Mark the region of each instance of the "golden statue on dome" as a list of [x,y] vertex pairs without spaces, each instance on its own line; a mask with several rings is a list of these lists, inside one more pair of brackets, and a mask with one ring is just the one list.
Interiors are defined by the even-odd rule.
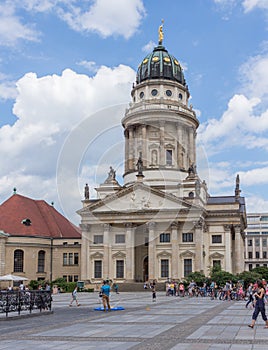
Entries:
[[160,25],[158,30],[159,38],[158,44],[161,45],[162,45],[163,39],[164,38],[163,29],[164,20],[162,18],[162,24]]

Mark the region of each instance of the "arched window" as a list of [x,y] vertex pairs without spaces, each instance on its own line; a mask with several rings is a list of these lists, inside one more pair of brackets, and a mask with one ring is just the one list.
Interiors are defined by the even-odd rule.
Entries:
[[24,257],[24,253],[23,250],[18,249],[14,251],[14,272],[23,272]]
[[40,273],[45,271],[45,251],[41,250],[38,253],[38,270],[36,270]]

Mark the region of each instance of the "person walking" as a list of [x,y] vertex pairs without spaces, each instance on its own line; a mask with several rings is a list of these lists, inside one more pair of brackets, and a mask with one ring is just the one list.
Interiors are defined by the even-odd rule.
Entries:
[[77,296],[77,288],[76,286],[72,293],[72,298],[69,305],[71,307],[73,302],[76,302],[76,305],[79,306],[81,305],[78,303]]
[[108,281],[103,281],[103,284],[101,288],[102,298],[103,305],[104,311],[106,311],[106,307],[108,307],[108,311],[111,311],[110,302],[110,290],[111,292],[110,285],[109,286]]
[[265,311],[265,305],[264,301],[265,291],[262,283],[259,279],[257,282],[257,285],[258,287],[256,291],[253,295],[256,298],[256,302],[254,311],[252,317],[252,322],[247,326],[253,329],[258,316],[261,311],[261,313],[262,317],[265,322],[265,327],[263,328],[268,328],[268,322],[267,317]]
[[253,300],[254,302],[253,295],[254,291],[253,287],[253,283],[250,283],[247,289],[248,296],[248,300],[245,306],[247,308],[250,303],[252,303],[252,308],[253,306]]
[[152,290],[152,301],[155,302],[156,302],[156,289],[153,285]]

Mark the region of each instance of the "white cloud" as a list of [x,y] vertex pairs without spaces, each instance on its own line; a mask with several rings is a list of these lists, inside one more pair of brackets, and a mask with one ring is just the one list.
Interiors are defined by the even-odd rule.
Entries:
[[74,5],[69,7],[67,11],[64,7],[57,7],[57,12],[61,19],[67,22],[72,29],[82,32],[97,32],[103,37],[107,37],[113,35],[120,35],[128,39],[135,33],[139,26],[142,19],[145,15],[145,9],[142,0],[134,0],[130,1],[120,0],[95,0],[92,6],[86,11],[80,7]]
[[96,63],[97,62],[91,61],[89,61],[83,60],[79,62],[76,64],[85,68],[89,71],[92,72],[97,72],[98,68],[99,68]]
[[247,213],[254,213],[258,212],[267,213],[268,211],[268,201],[262,198],[255,195],[251,195],[246,197],[246,203]]
[[262,98],[268,98],[268,55],[264,54],[249,58],[249,60],[241,66],[240,71],[240,80],[241,78],[243,92],[251,96]]
[[[57,201],[55,197],[57,189],[56,180],[56,169],[60,151],[67,137],[80,123],[98,110],[111,105],[129,102],[132,83],[135,79],[135,72],[129,67],[121,65],[112,69],[102,66],[92,78],[79,74],[69,69],[64,70],[61,75],[50,75],[38,78],[35,73],[28,73],[17,82],[17,95],[13,110],[18,119],[13,125],[5,125],[0,128],[0,149],[3,154],[8,154],[8,157],[1,157],[0,184],[2,183],[1,202],[9,195],[13,187],[21,188],[26,194],[28,189],[32,196]],[[89,120],[87,135],[93,133],[99,127],[105,128],[108,124],[102,118]],[[71,209],[74,214],[80,201],[76,192],[76,200],[71,203],[77,207]],[[122,114],[116,119],[119,126]],[[74,153],[76,145],[74,144],[70,150]],[[113,120],[114,115],[108,115],[109,119]],[[78,169],[75,169],[75,175],[78,176]]]
[[263,10],[268,10],[268,4],[267,0],[244,0],[242,4],[245,10],[245,12],[249,12],[256,8],[265,9]]
[[15,10],[11,2],[5,2],[2,4],[0,4],[0,45],[8,46],[12,46],[16,45],[19,40],[38,41],[40,36],[40,32],[36,31],[33,25],[25,24],[22,23],[20,18],[15,14]]
[[2,100],[15,99],[17,95],[16,86],[15,88],[15,83],[14,83],[10,81],[2,81],[4,82],[0,82],[0,100]]
[[152,41],[150,41],[145,45],[143,46],[142,51],[146,53],[151,53],[156,46],[157,46],[156,43],[151,40]]

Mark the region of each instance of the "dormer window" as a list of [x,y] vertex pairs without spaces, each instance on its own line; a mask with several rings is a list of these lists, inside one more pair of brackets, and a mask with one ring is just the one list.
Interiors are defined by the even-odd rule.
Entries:
[[24,219],[21,221],[22,224],[26,226],[30,226],[32,223],[30,219],[28,218]]

